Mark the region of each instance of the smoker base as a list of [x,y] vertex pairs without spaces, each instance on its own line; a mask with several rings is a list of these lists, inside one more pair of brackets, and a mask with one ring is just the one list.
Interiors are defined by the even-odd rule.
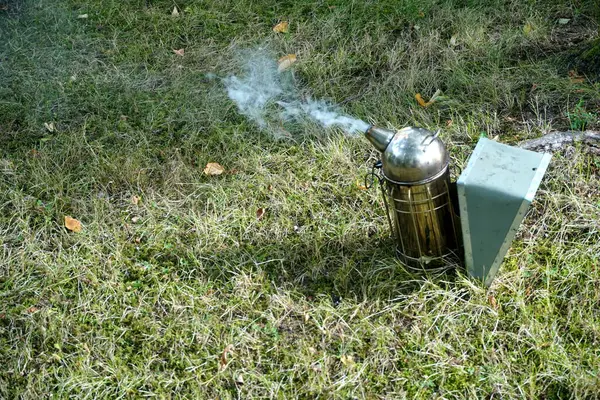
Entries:
[[396,253],[398,257],[408,269],[413,272],[424,273],[440,273],[464,267],[462,259],[457,253],[453,252],[447,254],[443,256],[434,258],[430,257],[413,258],[402,253],[400,248],[396,248]]

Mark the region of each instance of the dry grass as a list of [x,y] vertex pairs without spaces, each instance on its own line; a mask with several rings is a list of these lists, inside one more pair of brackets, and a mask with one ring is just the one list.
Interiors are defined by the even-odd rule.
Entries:
[[[348,112],[391,126],[445,127],[443,135],[457,164],[462,167],[482,131],[508,144],[571,125],[573,118],[590,118],[588,128],[598,128],[599,84],[570,82],[565,57],[578,41],[598,35],[593,2],[509,1],[404,1],[396,3],[314,2],[189,1],[178,3],[182,15],[171,17],[172,1],[32,1],[12,2],[0,14],[0,324],[0,398],[443,398],[595,398],[599,396],[600,286],[600,162],[577,147],[555,155],[538,197],[492,288],[487,290],[461,273],[435,277],[410,275],[395,257],[378,192],[356,186],[378,156],[366,141],[308,126],[291,139],[274,139],[238,115],[217,78],[236,70],[235,50],[267,42],[277,53],[299,53],[296,76],[308,92],[343,103]],[[425,110],[416,104],[414,93],[429,96],[441,88],[447,100]],[[207,178],[201,171],[210,160],[220,162],[231,173]],[[83,221],[81,234],[68,233],[62,226],[65,214]],[[290,20],[291,34],[275,36],[270,28],[281,19]],[[50,134],[42,124],[54,120],[58,130]],[[558,17],[572,19],[567,27],[556,23]],[[263,219],[255,218],[258,207],[267,209]],[[185,47],[184,58],[171,51]]]

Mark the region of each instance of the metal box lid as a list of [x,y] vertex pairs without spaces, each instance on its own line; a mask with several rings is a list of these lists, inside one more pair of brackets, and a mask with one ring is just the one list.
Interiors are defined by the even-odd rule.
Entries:
[[491,284],[535,195],[551,159],[551,154],[543,154],[506,145],[482,137],[477,145],[457,183],[461,222],[467,271],[469,275],[483,280],[487,287]]

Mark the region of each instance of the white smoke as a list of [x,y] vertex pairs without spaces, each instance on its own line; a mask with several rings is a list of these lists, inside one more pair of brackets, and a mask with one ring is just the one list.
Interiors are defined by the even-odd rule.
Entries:
[[363,121],[344,114],[337,107],[322,100],[301,99],[289,71],[280,72],[274,58],[266,51],[259,49],[247,53],[244,57],[244,75],[240,77],[236,76],[230,76],[224,80],[228,95],[237,105],[240,113],[251,119],[263,129],[268,129],[272,120],[302,122],[308,120],[318,123],[324,127],[338,127],[348,134],[353,135],[365,132],[370,125]]

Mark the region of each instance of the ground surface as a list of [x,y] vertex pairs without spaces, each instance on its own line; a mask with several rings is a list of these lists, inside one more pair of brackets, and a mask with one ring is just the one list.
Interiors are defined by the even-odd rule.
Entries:
[[[342,103],[347,112],[383,125],[441,127],[455,164],[462,167],[482,132],[509,144],[557,129],[598,128],[600,89],[596,77],[570,71],[569,54],[599,35],[594,1],[448,0],[277,2],[241,0],[177,1],[180,16],[171,16],[174,1],[6,0],[0,4],[0,398],[125,398],[589,398],[600,396],[600,162],[578,147],[556,154],[534,205],[493,286],[488,290],[463,276],[413,277],[395,260],[378,192],[357,185],[378,156],[366,141],[308,125],[287,139],[274,139],[241,117],[226,96],[219,78],[237,71],[236,50],[267,43],[277,55],[298,54],[294,73],[308,93]],[[424,109],[415,102],[416,92],[426,99],[439,88],[447,99]],[[220,162],[228,172],[220,176],[205,176],[202,171],[207,162]],[[84,229],[76,234],[64,228],[65,214],[81,220]],[[271,28],[282,19],[290,22],[289,34],[275,34]],[[258,220],[257,209],[267,209]]]

